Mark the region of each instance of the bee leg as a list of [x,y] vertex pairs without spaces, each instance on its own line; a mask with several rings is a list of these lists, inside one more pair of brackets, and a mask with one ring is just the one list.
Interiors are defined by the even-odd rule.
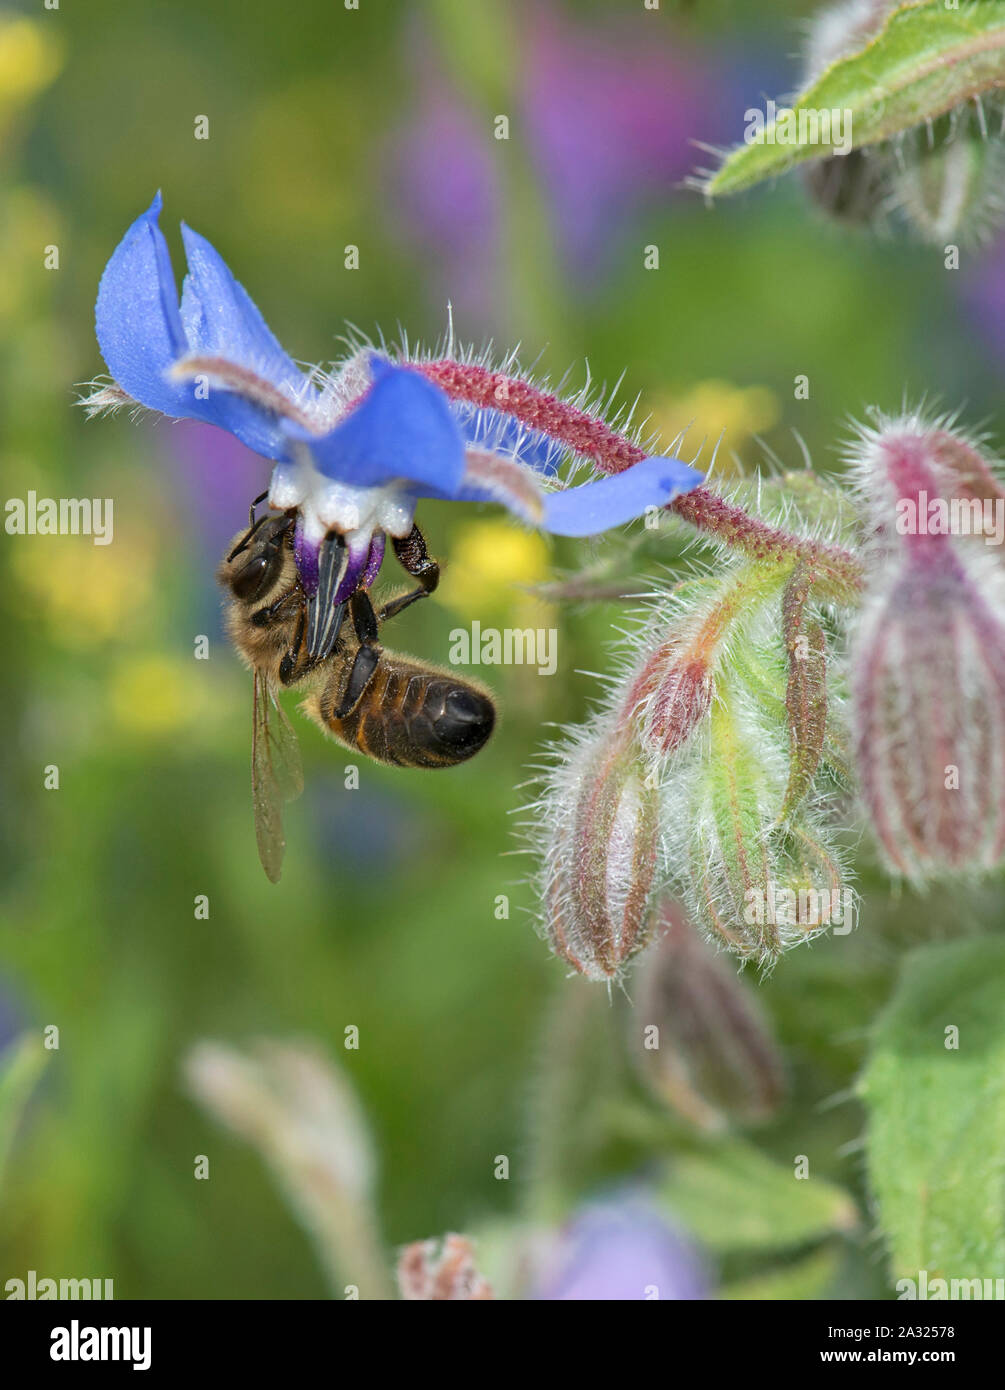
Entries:
[[378,643],[378,620],[368,594],[363,590],[359,590],[349,599],[349,608],[359,645],[339,703],[333,710],[334,718],[344,718],[359,701],[377,668],[381,654],[381,649]]
[[420,587],[388,602],[377,614],[377,621],[381,622],[396,615],[416,601],[433,592],[438,585],[440,573],[438,563],[428,555],[424,538],[418,527],[413,525],[411,532],[405,538],[392,538],[392,544],[397,558],[407,572],[418,578]]
[[258,610],[251,615],[250,622],[257,627],[267,627],[273,624],[279,616],[282,610],[291,600],[296,599],[302,602],[302,594],[298,588],[293,588],[266,607]]
[[307,613],[306,603],[301,603],[300,612],[296,632],[292,646],[283,657],[280,664],[279,672],[280,682],[284,685],[290,684],[294,677],[303,673],[296,670],[303,646],[306,631]]

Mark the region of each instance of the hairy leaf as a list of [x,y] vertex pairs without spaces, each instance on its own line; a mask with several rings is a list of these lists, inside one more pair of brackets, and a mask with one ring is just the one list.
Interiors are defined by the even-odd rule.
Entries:
[[[856,149],[875,144],[935,118],[984,93],[1005,88],[1005,0],[981,0],[963,4],[959,10],[947,9],[943,0],[905,4],[892,12],[883,28],[860,51],[834,63],[791,104],[796,117],[812,118],[815,113],[846,111],[851,117],[851,147]],[[710,196],[734,193],[784,172],[794,164],[831,155],[842,141],[834,130],[826,143],[810,130],[794,130],[795,141],[774,142],[785,133],[777,120],[733,151],[705,187]]]
[[797,1178],[793,1169],[780,1165],[743,1140],[733,1140],[702,1151],[682,1155],[674,1161],[660,1190],[671,1211],[712,1251],[781,1250],[799,1246],[832,1234],[850,1231],[858,1224],[858,1214],[851,1197],[836,1185],[811,1175],[805,1178]]
[[922,1269],[932,1277],[999,1277],[1005,1265],[1005,984],[1005,939],[984,938],[955,944],[923,947],[908,957],[892,1001],[877,1022],[870,1058],[859,1087],[870,1114],[867,1150],[870,1182],[890,1251],[894,1277],[917,1277]]

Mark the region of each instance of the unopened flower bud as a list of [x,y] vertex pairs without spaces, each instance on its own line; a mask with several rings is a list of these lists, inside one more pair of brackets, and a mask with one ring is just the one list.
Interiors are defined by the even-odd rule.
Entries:
[[912,557],[874,598],[858,631],[855,648],[856,753],[863,798],[891,868],[917,881],[945,871],[993,867],[1005,852],[1005,624],[945,541],[943,549]]
[[608,980],[617,976],[626,962],[648,941],[651,900],[658,885],[660,861],[660,795],[646,771],[633,733],[608,715],[571,746],[553,774],[540,806],[540,821],[548,837],[543,869],[544,929],[554,951],[591,980]]
[[752,1123],[768,1118],[778,1107],[785,1089],[781,1058],[767,1022],[749,987],[738,978],[734,964],[707,944],[678,907],[666,903],[659,915],[655,940],[643,958],[634,982],[635,1004],[632,1013],[632,1044],[642,1075],[653,1091],[683,1117],[704,1131],[720,1130],[732,1123]]
[[1005,157],[1001,144],[981,129],[976,117],[954,114],[941,120],[934,135],[926,129],[914,132],[901,152],[903,158],[892,181],[893,197],[898,207],[921,238],[941,247],[952,241],[964,245],[982,242],[997,223],[1003,210],[1002,187],[1005,180]]
[[[914,518],[912,526],[889,526],[852,647],[856,754],[863,800],[890,868],[918,882],[946,873],[994,867],[1005,854],[1005,603],[1000,572],[983,548],[952,533],[952,505],[965,490],[958,484],[964,475],[984,490],[991,473],[975,468],[970,445],[939,430],[927,430],[918,422],[897,421],[863,442],[863,481],[877,503]],[[946,496],[947,486],[959,487],[955,497]],[[949,517],[948,527],[932,522]]]
[[[805,188],[815,204],[829,217],[841,223],[853,225],[866,225],[881,220],[889,200],[894,161],[887,146],[874,146],[816,159],[802,167],[802,176]],[[823,9],[812,18],[808,31],[804,63],[804,87],[810,86],[831,66],[863,48],[881,29],[898,0],[842,0],[837,4]]]
[[402,1298],[409,1301],[480,1301],[493,1299],[493,1289],[477,1270],[472,1243],[467,1237],[449,1233],[441,1243],[432,1240],[413,1242],[402,1250],[397,1267],[397,1277]]
[[882,151],[853,149],[847,155],[835,155],[814,160],[804,165],[802,172],[804,186],[815,204],[834,221],[856,226],[869,224],[881,214],[890,197],[890,173],[892,161]]
[[687,742],[708,711],[711,702],[713,685],[711,666],[707,654],[681,647],[675,643],[662,645],[649,672],[644,722],[644,735],[647,745],[654,751],[663,756],[673,753]]
[[724,700],[712,709],[712,755],[695,780],[685,814],[690,822],[688,904],[696,921],[710,934],[741,956],[769,964],[787,948],[846,920],[852,890],[843,888],[844,874],[823,828],[811,825],[805,816],[778,824],[777,813],[782,804],[784,777],[774,764],[771,747],[759,729],[746,727]]
[[622,700],[623,718],[636,720],[640,724],[642,746],[650,759],[661,760],[683,749],[706,719],[712,702],[716,670],[727,641],[735,634],[737,624],[773,591],[776,579],[774,570],[753,564],[725,571],[715,579],[690,580],[678,586],[668,597],[668,604],[657,608],[642,641],[644,654]]

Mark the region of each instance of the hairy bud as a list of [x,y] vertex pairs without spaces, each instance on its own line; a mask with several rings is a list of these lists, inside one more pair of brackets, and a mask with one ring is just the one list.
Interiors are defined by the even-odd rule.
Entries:
[[668,660],[661,679],[654,684],[646,716],[646,734],[648,742],[664,755],[673,752],[688,740],[709,710],[713,686],[709,662],[700,655],[678,652]]
[[731,569],[713,578],[687,581],[676,588],[658,608],[640,643],[645,654],[622,700],[623,718],[638,720],[643,748],[651,759],[662,760],[684,749],[705,721],[712,704],[716,672],[729,641],[734,640],[745,619],[776,594],[778,579],[775,569],[754,563]]
[[666,903],[659,914],[656,940],[644,956],[634,983],[636,1000],[632,1014],[632,1044],[642,1075],[653,1091],[688,1121],[705,1131],[721,1130],[731,1123],[755,1123],[771,1116],[779,1106],[785,1088],[781,1057],[766,1020],[750,989],[737,976],[733,963],[709,947],[678,907]]
[[432,1240],[414,1242],[402,1249],[397,1266],[397,1278],[402,1298],[408,1301],[480,1301],[493,1299],[493,1289],[477,1270],[472,1243],[464,1236],[449,1233],[441,1243]]
[[543,872],[544,931],[554,951],[590,980],[608,980],[618,975],[625,963],[648,941],[651,900],[658,885],[660,858],[660,791],[647,778],[634,734],[609,715],[587,730],[572,747],[564,749],[538,809],[547,838]]
[[690,827],[687,851],[689,865],[688,904],[695,919],[709,935],[743,957],[770,964],[783,950],[846,920],[852,900],[850,888],[844,888],[843,868],[823,826],[814,825],[804,810],[781,823],[778,818],[785,791],[785,773],[762,729],[723,698],[712,709],[711,754],[694,779],[685,815]]
[[[985,509],[953,508],[970,493],[1000,491],[972,443],[917,420],[897,420],[864,437],[859,459],[864,489],[879,512],[880,556],[853,644],[853,689],[857,762],[863,799],[888,864],[895,871],[918,882],[946,873],[993,867],[1005,855],[1005,598],[999,569],[980,542]],[[880,528],[884,507],[891,521]]]
[[805,165],[802,172],[804,186],[814,203],[833,220],[855,226],[871,223],[882,213],[890,198],[890,160],[885,151],[852,149],[846,156],[836,155],[814,160]]
[[1005,206],[1001,193],[1005,179],[1005,151],[999,141],[989,138],[987,131],[968,110],[942,118],[933,133],[925,129],[914,132],[901,152],[902,158],[892,179],[893,200],[920,237],[940,247],[952,242],[967,245],[983,242],[999,222]]

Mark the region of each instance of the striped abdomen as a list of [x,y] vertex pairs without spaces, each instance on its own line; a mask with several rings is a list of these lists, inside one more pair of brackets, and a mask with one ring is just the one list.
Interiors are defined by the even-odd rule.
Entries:
[[451,675],[382,653],[375,672],[357,705],[342,719],[332,715],[340,697],[341,679],[332,680],[321,694],[318,708],[321,724],[339,740],[377,760],[400,766],[431,768],[459,764],[480,750],[492,732],[496,713],[491,700],[482,690]]

